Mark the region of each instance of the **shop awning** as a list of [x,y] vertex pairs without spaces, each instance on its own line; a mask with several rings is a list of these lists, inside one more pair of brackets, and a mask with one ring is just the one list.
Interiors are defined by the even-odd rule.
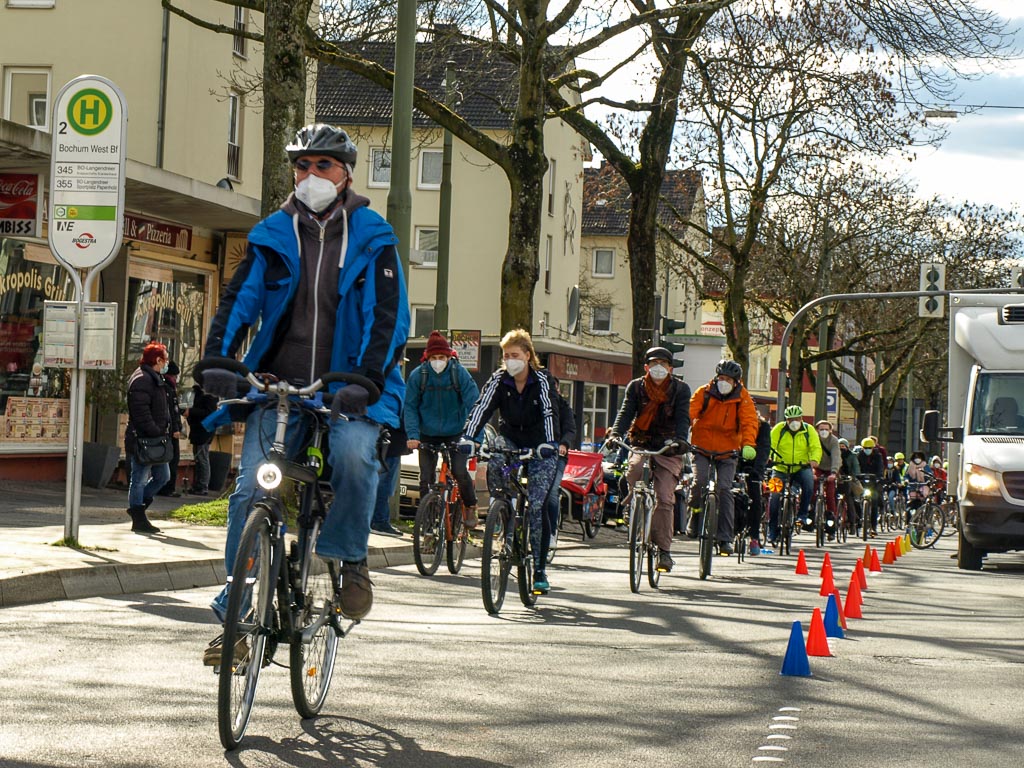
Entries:
[[[145,215],[217,231],[247,231],[260,220],[260,200],[251,197],[132,160],[128,160],[126,170],[125,209]],[[0,171],[14,171],[49,174],[51,137],[48,133],[0,119]]]

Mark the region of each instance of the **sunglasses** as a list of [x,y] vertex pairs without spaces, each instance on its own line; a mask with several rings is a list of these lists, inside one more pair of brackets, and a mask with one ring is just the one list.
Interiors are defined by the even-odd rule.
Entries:
[[295,168],[304,172],[308,171],[315,165],[316,169],[324,172],[329,170],[333,167],[343,167],[345,166],[328,159],[322,159],[314,163],[309,160],[300,158],[294,162]]

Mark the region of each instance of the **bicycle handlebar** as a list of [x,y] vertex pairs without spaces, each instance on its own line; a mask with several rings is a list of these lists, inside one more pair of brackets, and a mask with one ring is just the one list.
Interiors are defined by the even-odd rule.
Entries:
[[[302,398],[309,398],[332,383],[354,384],[365,388],[369,395],[367,404],[372,405],[378,401],[381,394],[376,384],[366,377],[358,374],[341,372],[328,372],[310,384],[303,387],[297,387],[284,380],[272,382],[260,378],[249,370],[245,364],[232,358],[220,357],[207,357],[197,363],[193,370],[194,377],[206,370],[217,368],[231,371],[241,376],[258,392],[283,396],[296,396]],[[250,398],[246,397],[220,401],[226,404],[245,402]],[[332,398],[329,393],[323,396],[324,402],[329,404]]]
[[617,445],[622,447],[632,454],[646,456],[652,456],[663,455],[667,450],[671,449],[685,447],[687,451],[691,448],[690,444],[685,441],[669,441],[660,449],[656,451],[651,451],[634,447],[627,444],[618,438],[612,438],[605,441],[611,445]]
[[519,449],[521,448],[508,449],[493,447],[489,447],[485,444],[480,446],[478,456],[483,461],[487,461],[493,456],[498,455],[521,461],[526,461],[539,457],[535,449]]

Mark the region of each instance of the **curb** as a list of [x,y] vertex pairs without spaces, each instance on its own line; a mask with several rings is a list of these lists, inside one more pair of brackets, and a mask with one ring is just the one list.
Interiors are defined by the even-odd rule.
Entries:
[[[223,558],[203,560],[158,562],[125,564],[108,564],[91,567],[60,569],[0,579],[0,607],[96,597],[190,589],[224,584],[226,580]],[[371,547],[368,553],[368,566],[372,570],[414,563],[412,545],[384,548]]]

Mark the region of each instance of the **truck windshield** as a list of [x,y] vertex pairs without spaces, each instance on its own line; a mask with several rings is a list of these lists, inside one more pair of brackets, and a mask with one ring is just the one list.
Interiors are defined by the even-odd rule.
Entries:
[[1009,373],[984,373],[979,375],[972,408],[971,433],[982,435],[1007,435],[1024,436],[1024,373],[1011,372]]

